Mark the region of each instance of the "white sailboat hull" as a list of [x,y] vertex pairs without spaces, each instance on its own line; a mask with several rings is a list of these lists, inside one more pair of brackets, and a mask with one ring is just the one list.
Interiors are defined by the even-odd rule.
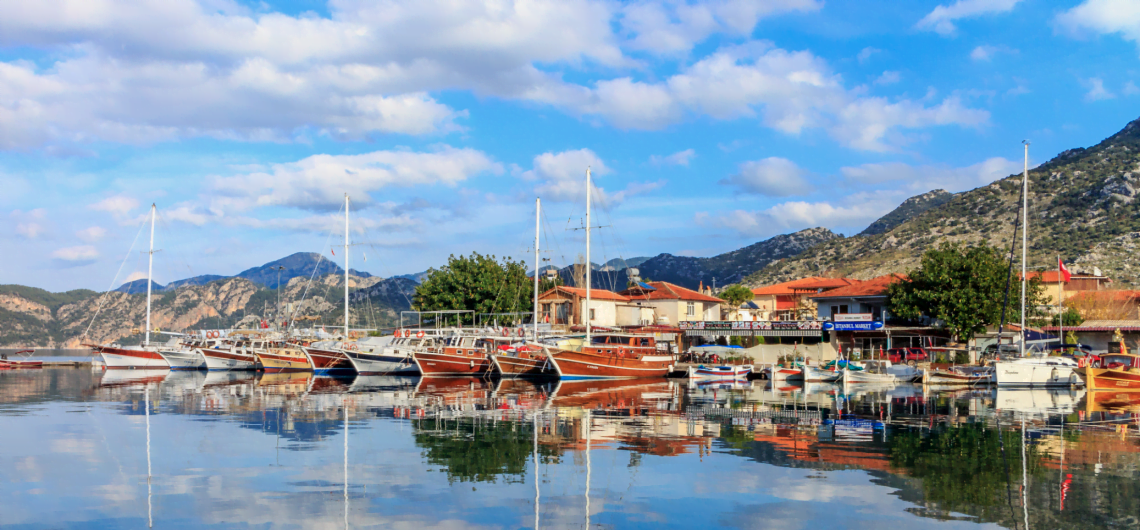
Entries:
[[898,379],[895,375],[887,373],[870,373],[866,371],[847,371],[843,374],[847,383],[897,383]]
[[380,374],[403,374],[412,375],[420,373],[418,366],[410,357],[401,357],[392,355],[374,354],[355,351],[344,351],[346,356],[359,374],[375,375]]
[[198,370],[207,368],[205,360],[196,349],[191,351],[159,351],[159,353],[168,363],[171,370]]
[[997,385],[1007,387],[1039,387],[1079,385],[1084,383],[1074,371],[1076,367],[1063,364],[1049,364],[1011,361],[994,363],[994,377]]
[[227,351],[221,352],[210,350],[199,350],[204,357],[204,361],[208,370],[213,371],[230,371],[255,370],[256,364],[256,358],[252,355],[235,354]]

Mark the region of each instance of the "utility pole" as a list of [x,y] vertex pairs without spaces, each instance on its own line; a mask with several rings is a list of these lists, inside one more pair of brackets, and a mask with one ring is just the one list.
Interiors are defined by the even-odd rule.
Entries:
[[1026,334],[1025,329],[1026,323],[1027,271],[1027,239],[1028,227],[1027,223],[1028,215],[1028,148],[1031,142],[1024,140],[1024,157],[1022,218],[1023,222],[1022,240],[1021,303],[1021,307],[1020,332],[1021,336],[1020,345],[1020,353],[1023,358],[1026,353],[1025,343],[1026,341]]

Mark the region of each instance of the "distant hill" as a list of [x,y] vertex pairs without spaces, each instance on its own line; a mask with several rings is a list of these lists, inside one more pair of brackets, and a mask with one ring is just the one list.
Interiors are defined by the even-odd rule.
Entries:
[[930,209],[940,206],[952,199],[954,195],[942,189],[937,189],[908,199],[891,212],[877,220],[860,233],[859,236],[867,236],[881,234],[886,232]]
[[[247,269],[233,276],[213,275],[202,275],[171,282],[164,287],[156,283],[151,287],[155,290],[172,289],[189,285],[204,285],[217,280],[232,278],[244,278],[267,288],[276,289],[279,280],[283,286],[295,277],[308,278],[314,276],[314,269],[317,277],[327,274],[343,274],[343,268],[318,253],[306,252],[298,252],[286,257],[255,267]],[[124,284],[115,290],[122,292],[146,292],[146,280],[142,279]],[[369,273],[350,269],[350,275],[366,278],[373,276]],[[279,272],[277,267],[284,267]]]
[[[140,279],[129,282],[123,284],[114,291],[131,294],[146,293],[147,291],[147,279]],[[157,292],[166,289],[160,284],[152,281],[150,282],[152,292]]]
[[[1054,268],[1058,257],[1084,271],[1098,267],[1121,287],[1140,285],[1140,245],[1140,130],[1140,120],[1133,121],[1115,134],[1091,147],[1067,150],[1029,172],[1029,268]],[[944,242],[955,241],[968,244],[984,241],[1008,250],[1019,205],[1021,174],[1015,174],[981,187],[946,197],[912,198],[916,207],[905,213],[901,207],[882,219],[878,228],[857,236],[827,241],[793,258],[772,263],[745,278],[749,285],[760,285],[813,275],[839,275],[865,279],[893,272],[903,272],[918,265],[923,252]]]
[[739,282],[746,276],[777,260],[793,257],[816,245],[841,237],[825,228],[810,228],[791,234],[779,235],[734,251],[707,258],[689,257],[661,254],[642,262],[638,267],[641,277],[657,281],[665,281],[693,289],[697,288],[702,282],[709,286],[715,279],[717,287]]

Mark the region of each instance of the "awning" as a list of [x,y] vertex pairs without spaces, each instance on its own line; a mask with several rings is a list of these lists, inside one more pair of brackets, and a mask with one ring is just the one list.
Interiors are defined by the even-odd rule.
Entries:
[[698,337],[709,338],[735,336],[799,337],[822,337],[822,332],[819,330],[715,330],[687,330],[682,333],[689,337]]

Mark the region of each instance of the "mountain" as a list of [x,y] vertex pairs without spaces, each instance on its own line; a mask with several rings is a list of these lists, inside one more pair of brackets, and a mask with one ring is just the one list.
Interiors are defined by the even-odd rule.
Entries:
[[652,257],[634,257],[632,258],[615,258],[608,261],[601,266],[596,268],[602,270],[620,270],[631,267],[637,267]]
[[881,234],[889,231],[901,224],[932,208],[942,205],[951,199],[954,195],[942,189],[938,189],[908,199],[894,210],[876,221],[858,235],[865,236]]
[[[122,292],[128,294],[147,293],[147,279],[140,279],[129,282],[123,284],[114,291]],[[164,287],[156,282],[150,281],[152,292],[162,291]]]
[[393,276],[393,278],[400,278],[409,279],[413,281],[417,284],[422,283],[426,279],[428,271],[425,270],[418,273],[405,274],[401,275]]
[[707,258],[688,257],[662,254],[646,260],[638,265],[641,277],[657,281],[666,281],[696,290],[702,282],[708,285],[715,281],[717,286],[724,286],[741,281],[746,276],[764,267],[775,260],[793,257],[815,246],[841,237],[825,228],[812,228],[789,234],[779,235],[734,251]]
[[[1140,121],[1136,119],[1117,133],[1090,147],[1067,150],[1029,172],[1029,268],[1055,269],[1057,257],[1088,271],[1097,266],[1120,287],[1140,284],[1140,256],[1135,252],[1140,236]],[[941,203],[913,213],[907,220],[883,218],[884,232],[829,240],[795,257],[770,264],[745,279],[748,285],[761,285],[812,275],[846,276],[865,279],[892,272],[903,272],[917,266],[923,252],[944,242],[955,241],[968,244],[984,241],[1008,250],[1011,240],[1021,192],[1021,175],[1015,174],[975,189],[954,194]]]

